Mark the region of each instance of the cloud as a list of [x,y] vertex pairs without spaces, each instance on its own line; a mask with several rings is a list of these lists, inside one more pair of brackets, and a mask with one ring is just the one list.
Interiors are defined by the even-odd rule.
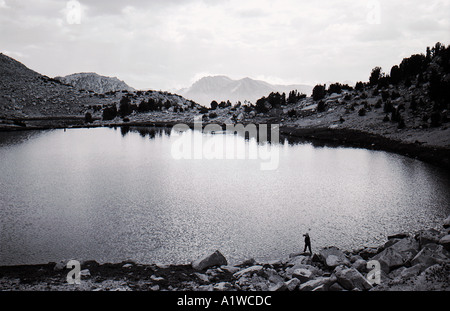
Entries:
[[6,3],[6,1],[4,0],[0,0],[0,9],[8,9],[9,7]]
[[[323,0],[319,2],[292,0],[246,0],[176,0],[158,1],[78,0],[81,5],[81,24],[68,23],[67,1],[47,0],[26,2],[0,0],[0,10],[8,9],[8,14],[0,14],[0,44],[3,49],[28,56],[26,65],[47,75],[54,76],[83,71],[95,71],[101,74],[116,76],[136,88],[169,89],[189,84],[203,73],[228,75],[233,78],[249,77],[269,77],[273,81],[288,81],[292,83],[312,83],[328,81],[365,80],[373,67],[377,65],[388,68],[410,54],[423,52],[426,46],[437,42],[450,43],[449,3],[445,1],[429,1],[425,3],[417,0],[403,2],[382,0],[378,1]],[[372,3],[379,4],[380,24],[370,22],[374,12]]]

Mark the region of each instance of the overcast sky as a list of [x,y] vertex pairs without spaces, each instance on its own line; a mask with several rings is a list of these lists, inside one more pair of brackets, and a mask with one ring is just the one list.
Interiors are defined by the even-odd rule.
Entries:
[[203,76],[221,74],[234,78],[252,77],[274,83],[297,83],[312,84],[333,81],[367,81],[372,68],[379,65],[388,73],[391,67],[412,54],[425,52],[425,48],[439,42],[450,45],[450,0],[426,1],[373,0],[345,1],[327,0],[320,1],[286,0],[277,1],[261,0],[134,0],[130,1],[108,0],[78,0],[79,10],[76,1],[54,0],[0,0],[0,51],[22,62],[30,68],[51,77],[79,72],[96,72],[103,75],[116,76],[134,88],[164,90],[186,87]]

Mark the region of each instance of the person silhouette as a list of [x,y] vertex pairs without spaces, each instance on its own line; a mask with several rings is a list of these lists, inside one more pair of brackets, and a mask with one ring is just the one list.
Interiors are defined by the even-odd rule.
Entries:
[[307,248],[309,248],[309,252],[312,254],[311,245],[310,238],[308,233],[307,233],[303,235],[305,238],[305,243],[304,252],[306,252]]

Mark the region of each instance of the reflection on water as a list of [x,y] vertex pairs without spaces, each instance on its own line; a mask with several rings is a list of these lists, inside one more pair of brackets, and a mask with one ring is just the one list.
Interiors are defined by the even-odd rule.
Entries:
[[[438,169],[416,160],[389,153],[350,148],[316,147],[310,144],[291,144],[283,139],[275,146],[279,154],[279,167],[272,171],[261,171],[258,160],[245,159],[225,160],[175,160],[170,152],[175,138],[167,128],[137,128],[129,127],[40,131],[36,132],[0,133],[0,264],[40,263],[72,258],[114,262],[130,259],[146,263],[158,262],[175,263],[186,262],[218,249],[233,263],[251,257],[261,260],[280,258],[303,248],[302,233],[309,231],[314,251],[323,246],[334,245],[347,249],[378,242],[389,233],[437,226],[450,211],[449,177]],[[231,134],[233,140],[262,148],[255,137],[246,137]],[[216,133],[212,139],[218,139],[228,133]]]
[[138,134],[142,137],[149,137],[150,139],[154,139],[155,137],[159,137],[163,135],[170,136],[171,130],[170,128],[164,127],[138,127],[122,126],[121,128],[120,126],[120,131],[123,137],[125,137],[130,131],[136,133],[140,133]]

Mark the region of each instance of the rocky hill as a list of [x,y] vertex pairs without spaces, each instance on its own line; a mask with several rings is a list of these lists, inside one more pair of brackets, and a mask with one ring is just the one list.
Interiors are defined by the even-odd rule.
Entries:
[[210,76],[201,78],[190,87],[176,92],[189,99],[191,99],[208,108],[213,100],[219,102],[228,100],[233,104],[239,101],[243,103],[247,101],[254,103],[259,97],[266,96],[272,92],[287,93],[295,89],[307,95],[311,94],[312,87],[305,85],[276,85],[268,83],[264,81],[245,78],[238,80],[234,80],[225,76]]
[[124,82],[115,77],[108,77],[99,75],[95,73],[76,73],[62,77],[55,77],[55,79],[65,84],[71,85],[77,89],[82,90],[92,91],[99,94],[103,94],[108,92],[125,90],[128,91],[135,91],[135,89],[129,86]]
[[[0,54],[0,129],[9,130],[31,128],[65,127],[71,125],[83,125],[87,112],[95,119],[101,119],[104,110],[113,107],[119,108],[121,100],[125,98],[131,107],[136,107],[142,103],[154,102],[162,114],[166,114],[171,111],[186,110],[193,108],[201,109],[196,103],[189,101],[178,95],[156,91],[133,91],[127,90],[109,91],[104,94],[97,93],[91,90],[81,89],[38,73],[28,68],[23,64],[4,54]],[[90,77],[97,81],[109,81],[101,85],[105,88],[114,84],[119,90],[124,85],[111,78],[104,79],[94,74],[87,74],[85,81],[90,81]],[[149,111],[144,109],[136,110],[133,114]],[[69,118],[73,121],[68,122]]]
[[64,85],[60,82],[31,70],[21,63],[3,54],[0,54],[0,118],[13,117],[22,118],[39,116],[72,115],[79,115],[83,113],[82,105],[90,103],[88,92],[82,92],[70,86]]

